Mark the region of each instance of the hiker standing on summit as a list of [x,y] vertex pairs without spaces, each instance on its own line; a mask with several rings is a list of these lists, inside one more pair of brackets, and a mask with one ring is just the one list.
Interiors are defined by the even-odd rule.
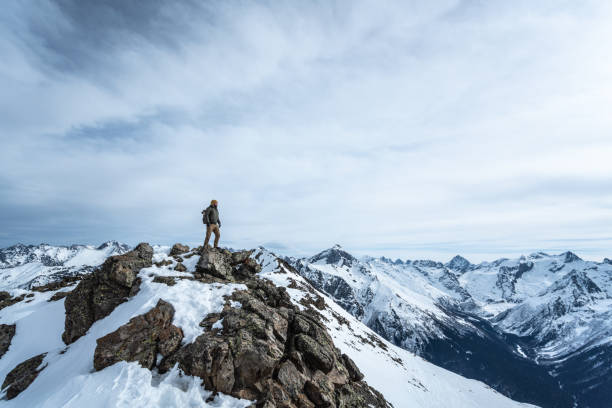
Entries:
[[204,246],[206,249],[209,248],[209,242],[211,234],[213,231],[215,235],[214,244],[214,248],[218,248],[218,244],[220,236],[220,231],[221,223],[219,218],[218,205],[218,200],[212,200],[208,208],[202,211],[203,217],[203,223],[206,224],[206,236]]

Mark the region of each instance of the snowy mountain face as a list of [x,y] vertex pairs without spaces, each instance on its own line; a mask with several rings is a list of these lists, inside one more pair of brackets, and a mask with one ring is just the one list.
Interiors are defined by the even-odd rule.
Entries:
[[41,286],[68,276],[74,276],[91,272],[95,266],[102,264],[107,257],[122,254],[130,250],[130,246],[113,241],[108,241],[97,247],[87,245],[53,246],[45,244],[35,245],[25,245],[19,244],[6,248],[0,249],[0,291],[4,291],[19,288],[30,288],[36,286]]
[[446,264],[431,261],[406,261],[367,257],[357,259],[337,246],[310,258],[286,259],[311,284],[328,295],[339,305],[384,338],[433,362],[463,375],[483,381],[514,399],[552,407],[607,407],[612,393],[611,367],[612,355],[612,266],[608,260],[601,263],[584,261],[570,251],[557,256],[539,253],[517,259],[502,259],[475,265],[458,255]]
[[[141,244],[135,250],[108,259],[90,274],[76,275],[79,280],[61,289],[35,290],[11,289],[11,295],[24,294],[10,303],[0,303],[0,378],[3,382],[0,407],[186,407],[354,407],[458,407],[528,407],[502,395],[480,382],[467,379],[430,363],[378,335],[347,310],[319,291],[286,262],[265,249],[238,252],[190,250],[186,247],[157,247]],[[349,258],[344,255],[338,260],[333,254],[317,260],[341,262]],[[441,318],[449,317],[433,309],[420,312]],[[442,279],[439,288],[445,288],[455,281]],[[375,284],[367,297],[378,298]],[[459,290],[455,298],[462,303],[464,295]],[[364,307],[362,318],[368,317],[371,311]],[[360,283],[375,281],[368,275]],[[423,295],[423,306],[432,306]]]

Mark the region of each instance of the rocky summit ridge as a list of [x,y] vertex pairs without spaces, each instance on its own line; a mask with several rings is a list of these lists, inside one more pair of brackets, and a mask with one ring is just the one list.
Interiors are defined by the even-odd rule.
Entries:
[[[268,408],[363,407],[391,407],[384,397],[363,380],[363,375],[352,359],[337,349],[315,306],[299,307],[292,303],[286,289],[256,275],[262,268],[251,256],[254,251],[236,251],[197,248],[193,250],[177,243],[170,252],[177,270],[192,257],[199,256],[193,275],[155,276],[153,282],[171,286],[184,279],[206,283],[238,283],[241,287],[225,297],[221,312],[204,315],[200,325],[204,331],[191,342],[184,342],[184,331],[173,323],[175,308],[170,301],[161,299],[145,313],[134,317],[113,331],[97,339],[93,357],[93,368],[99,371],[123,361],[137,362],[143,367],[163,374],[178,366],[183,374],[200,378],[205,389],[213,392],[212,396],[221,393],[253,402],[251,406]],[[65,318],[62,340],[69,347],[88,332],[94,323],[107,317],[120,305],[131,300],[141,289],[142,277],[138,272],[154,264],[152,246],[143,242],[133,250],[124,254],[110,257],[98,268],[81,280],[64,298]],[[15,398],[29,386],[46,367],[44,352],[20,363],[7,374],[2,387],[8,399]],[[0,331],[0,347],[11,342],[15,326],[3,325]]]

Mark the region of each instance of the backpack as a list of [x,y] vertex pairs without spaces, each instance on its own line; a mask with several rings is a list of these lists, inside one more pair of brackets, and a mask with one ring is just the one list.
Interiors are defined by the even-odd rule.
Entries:
[[207,212],[208,209],[206,209],[202,211],[202,215],[203,215],[202,219],[203,223],[204,224],[208,225],[208,221]]

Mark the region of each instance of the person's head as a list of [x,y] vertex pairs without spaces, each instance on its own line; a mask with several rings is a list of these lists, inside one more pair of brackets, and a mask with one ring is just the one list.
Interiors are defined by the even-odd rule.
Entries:
[[216,207],[218,206],[218,201],[213,199],[210,204],[211,206]]

